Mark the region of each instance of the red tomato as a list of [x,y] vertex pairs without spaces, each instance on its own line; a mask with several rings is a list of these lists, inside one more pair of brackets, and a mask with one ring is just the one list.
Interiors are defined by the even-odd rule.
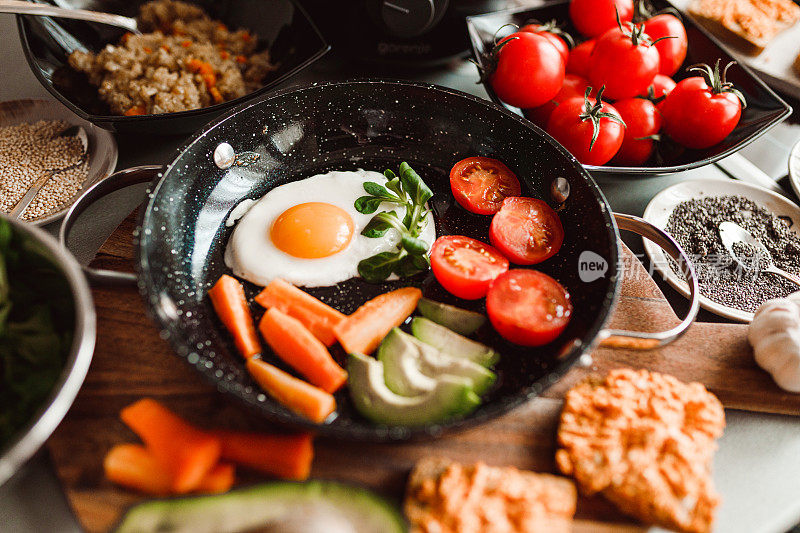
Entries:
[[683,63],[686,57],[688,46],[688,40],[685,28],[681,21],[672,14],[659,14],[649,19],[644,22],[645,31],[652,41],[662,39],[654,45],[659,53],[660,60],[659,73],[668,76],[674,75]]
[[644,93],[652,83],[659,67],[659,54],[642,33],[642,25],[624,29],[615,28],[608,31],[599,38],[592,53],[589,74],[590,83],[594,86],[606,86],[606,97],[612,100],[631,98]]
[[634,8],[632,0],[571,0],[569,10],[571,20],[580,33],[590,38],[599,36],[609,29],[617,27],[617,11],[622,23],[632,20]]
[[[618,151],[623,141],[624,133],[624,125],[609,116],[614,115],[619,119],[619,114],[611,104],[598,102],[594,99],[572,98],[561,103],[551,115],[546,130],[552,136],[560,143],[581,163],[591,165],[602,165],[608,162]],[[595,127],[598,131],[596,139],[592,141]]]
[[496,331],[505,339],[513,343],[525,346],[541,346],[554,340],[565,330],[570,320],[573,309],[569,294],[559,282],[545,274],[534,270],[516,269],[507,272],[497,277],[492,283],[487,294],[486,305],[488,317]]
[[[648,90],[639,96],[649,97],[657,99],[668,94],[675,88],[676,82],[669,77],[661,74],[657,74]],[[650,87],[653,91],[651,96],[650,91]]]
[[450,171],[450,183],[453,194],[457,202],[464,208],[473,213],[487,215],[496,213],[500,208],[504,198],[511,196],[519,196],[521,192],[521,187],[517,178],[511,170],[499,160],[483,157],[469,157],[456,163]]
[[[541,106],[531,109],[524,109],[523,114],[530,120],[542,128],[546,128],[549,118],[552,113],[561,102],[573,97],[583,97],[589,85],[588,80],[579,76],[571,74],[566,74],[561,90],[554,99]],[[592,91],[592,96],[596,95],[596,91]]]
[[743,104],[746,105],[744,98],[731,84],[725,81],[725,73],[732,62],[720,76],[718,60],[714,70],[706,65],[697,68],[703,75],[684,79],[677,84],[660,106],[664,121],[664,131],[677,142],[689,148],[700,149],[712,146],[720,142],[731,133],[739,121]]
[[570,49],[568,42],[572,42],[572,38],[558,26],[556,19],[544,24],[534,23],[524,25],[518,30],[521,32],[528,32],[540,35],[546,38],[558,50],[561,55],[565,65],[569,57]]
[[497,276],[507,271],[509,266],[508,260],[490,245],[481,242],[464,236],[449,235],[438,238],[434,243],[431,249],[431,268],[438,282],[448,291],[458,297],[465,299],[477,299],[486,295],[490,284]]
[[649,100],[637,97],[629,99],[617,101],[614,105],[626,125],[625,133],[622,145],[613,160],[614,164],[622,166],[639,166],[649,159],[654,149],[655,140],[642,138],[658,134],[662,125],[662,117],[654,104]]
[[597,40],[591,39],[574,47],[569,53],[569,55],[566,66],[566,72],[586,78],[588,77],[590,62],[590,57]]
[[552,99],[559,91],[563,82],[565,70],[564,61],[557,49],[543,36],[527,32],[517,32],[500,41],[492,53],[494,57],[489,61],[496,64],[489,78],[490,84],[499,98],[510,105],[525,108],[537,107]]
[[545,201],[524,197],[509,197],[504,200],[501,209],[493,216],[490,228],[490,242],[513,264],[528,265],[539,263],[555,255],[563,244],[564,230],[557,214]]

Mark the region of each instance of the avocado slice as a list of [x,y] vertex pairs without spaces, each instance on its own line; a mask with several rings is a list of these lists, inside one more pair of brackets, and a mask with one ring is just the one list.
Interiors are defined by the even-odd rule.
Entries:
[[435,387],[427,392],[414,396],[402,396],[394,393],[385,385],[383,363],[371,357],[356,353],[349,355],[347,367],[349,378],[349,391],[355,406],[362,415],[374,422],[387,425],[417,426],[436,423],[472,412],[481,402],[480,397],[473,392],[470,381],[464,378],[446,375],[437,378]]
[[480,328],[487,320],[485,316],[479,313],[467,310],[425,298],[423,298],[418,301],[417,309],[421,315],[457,333],[467,336],[472,334]]
[[490,367],[497,363],[499,356],[498,352],[487,346],[467,338],[443,326],[423,317],[416,317],[412,320],[411,327],[413,335],[421,341],[438,349],[446,354],[456,357],[466,358],[486,367]]
[[378,350],[377,359],[384,364],[384,376],[386,385],[392,392],[405,396],[412,396],[432,390],[435,386],[436,379],[444,375],[460,376],[469,379],[475,393],[482,396],[496,380],[496,375],[491,371],[468,359],[450,356],[395,327],[383,340]]
[[403,533],[408,529],[399,511],[381,497],[363,488],[327,481],[314,480],[301,483],[291,482],[268,483],[231,491],[226,494],[164,500],[155,500],[135,506],[126,513],[115,533],[239,533],[255,531],[267,533],[306,533],[320,531],[335,533]]

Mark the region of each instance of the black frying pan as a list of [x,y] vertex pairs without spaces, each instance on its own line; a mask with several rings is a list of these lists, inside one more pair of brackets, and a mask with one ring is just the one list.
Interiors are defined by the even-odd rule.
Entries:
[[[75,204],[62,226],[63,242],[75,218],[96,198],[127,184],[159,177],[142,212],[138,243],[138,285],[153,317],[178,354],[220,389],[270,419],[312,429],[330,436],[363,440],[384,441],[439,435],[443,430],[476,424],[507,411],[542,392],[602,340],[614,336],[619,343],[653,348],[676,339],[692,321],[698,306],[694,300],[688,318],[676,329],[658,334],[619,332],[604,329],[615,304],[620,282],[618,228],[631,229],[661,244],[676,259],[683,252],[665,233],[632,216],[613,215],[597,184],[567,151],[532,124],[490,102],[449,89],[406,82],[358,81],[317,85],[281,92],[261,101],[243,106],[199,132],[168,167],[142,167],[120,172],[95,187]],[[453,201],[447,175],[454,162],[471,155],[490,156],[504,161],[523,182],[523,194],[547,200],[559,212],[565,231],[564,245],[556,256],[536,267],[560,281],[572,295],[575,311],[568,329],[551,344],[538,348],[522,348],[503,341],[491,331],[483,331],[481,340],[496,347],[502,355],[498,368],[499,382],[482,406],[466,419],[420,428],[388,428],[375,425],[360,416],[352,406],[346,388],[337,394],[337,416],[319,427],[286,410],[260,391],[245,371],[242,360],[208,302],[206,291],[226,269],[221,256],[231,229],[224,226],[228,213],[244,198],[258,198],[277,185],[330,170],[362,168],[380,170],[408,161],[434,190],[432,205],[438,235],[456,233],[486,241],[490,217],[469,214]],[[428,297],[481,310],[483,302],[457,301],[446,293],[429,273],[405,280],[375,285],[354,278],[334,288],[316,288],[308,291],[346,313],[382,292],[409,284],[421,287]],[[221,170],[212,157],[221,143],[228,143],[248,164]],[[580,273],[580,262],[589,259],[588,251],[608,267],[604,275],[590,281]],[[98,281],[133,281],[132,275],[92,271],[89,276]],[[245,282],[248,296],[253,297],[260,288]],[[254,317],[259,319],[264,310],[253,303]],[[338,346],[332,354],[341,361],[345,355]],[[264,358],[278,362],[269,352]]]

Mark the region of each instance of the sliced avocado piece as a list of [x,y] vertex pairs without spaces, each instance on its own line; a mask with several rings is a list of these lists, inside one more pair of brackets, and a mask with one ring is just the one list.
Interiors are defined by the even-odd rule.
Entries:
[[498,352],[487,346],[467,338],[455,332],[424,317],[415,317],[411,324],[412,333],[417,339],[438,349],[446,354],[456,357],[462,357],[473,361],[485,367],[490,367],[497,363],[499,356]]
[[349,388],[351,397],[356,407],[361,414],[372,421],[380,424],[391,425],[418,426],[440,422],[472,412],[481,402],[480,397],[474,393],[468,379],[452,376],[443,376],[437,379],[434,389],[419,395],[409,397],[396,394],[387,387],[384,378],[383,363],[371,357],[360,354],[350,354],[348,360]]
[[431,300],[426,298],[423,298],[418,301],[417,309],[421,315],[457,333],[467,336],[472,334],[480,328],[486,321],[486,317],[482,314]]
[[448,355],[395,327],[383,340],[378,350],[377,357],[384,365],[384,376],[386,385],[391,391],[404,396],[412,396],[426,392],[434,388],[436,379],[444,375],[460,376],[469,379],[475,394],[482,395],[496,380],[496,375],[491,371],[468,359]]
[[327,481],[314,480],[302,483],[288,482],[267,483],[233,491],[220,495],[149,501],[131,508],[122,519],[115,533],[238,533],[248,531],[258,531],[268,533],[303,533],[321,531],[333,533],[401,533],[408,529],[399,511],[381,497],[363,488]]

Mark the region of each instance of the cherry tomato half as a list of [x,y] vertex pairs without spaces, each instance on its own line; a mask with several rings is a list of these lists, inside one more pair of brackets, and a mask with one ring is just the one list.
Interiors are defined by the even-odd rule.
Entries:
[[514,264],[529,265],[542,262],[556,254],[562,245],[564,237],[564,230],[558,215],[547,203],[538,199],[523,197],[509,197],[504,200],[501,209],[494,215],[490,227],[490,242],[506,257]]
[[559,336],[567,326],[571,318],[573,307],[568,293],[560,283],[546,274],[534,270],[524,269],[514,269],[500,275],[492,282],[487,295],[486,306],[489,319],[496,331],[505,339],[513,343],[525,346],[539,346],[549,343]]
[[499,160],[486,157],[470,157],[457,162],[450,171],[450,181],[451,189],[456,200],[461,206],[473,213],[487,215],[497,213],[504,199],[510,196],[519,196],[521,192],[520,182],[511,170]]
[[431,268],[438,282],[448,291],[458,297],[466,299],[477,299],[486,295],[490,284],[494,278],[508,270],[509,263],[507,259],[491,246],[471,238],[453,235],[449,235],[438,238],[431,247]]

